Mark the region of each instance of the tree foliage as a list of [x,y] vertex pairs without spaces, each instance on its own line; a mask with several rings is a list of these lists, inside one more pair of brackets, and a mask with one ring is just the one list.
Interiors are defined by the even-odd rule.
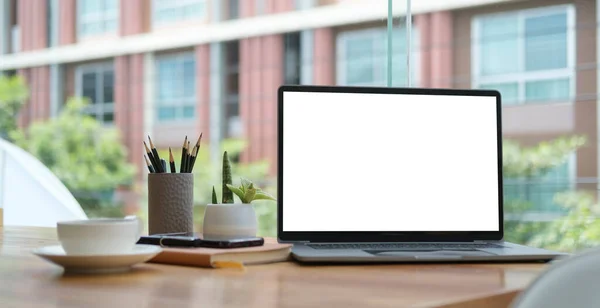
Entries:
[[[513,219],[505,221],[505,239],[514,242],[563,251],[573,251],[600,244],[600,221],[596,218],[598,214],[598,207],[592,194],[582,191],[567,191],[557,193],[554,198],[554,202],[566,210],[566,214],[550,222],[542,221],[527,221],[524,214],[531,210],[532,204],[526,200],[505,200],[504,207],[505,215],[513,215]],[[508,140],[504,141],[503,157],[504,163],[503,169],[505,177],[532,179],[545,173],[566,161],[570,155],[585,144],[587,138],[580,136],[573,136],[569,137],[561,137],[551,141],[547,141],[531,147],[521,147],[518,143]]]
[[37,122],[32,124],[26,133],[22,131],[16,131],[11,134],[15,143],[35,156],[55,174],[75,196],[83,207],[90,204],[91,200],[108,196],[120,185],[128,185],[132,183],[135,168],[127,162],[127,155],[126,148],[122,145],[117,129],[105,127],[93,118],[85,115],[84,110],[87,103],[84,99],[73,98],[68,101],[60,114],[56,117],[44,122]]
[[17,129],[17,116],[19,111],[29,96],[29,91],[24,79],[20,76],[16,75],[11,77],[5,76],[0,76],[0,137],[9,139],[11,134]]

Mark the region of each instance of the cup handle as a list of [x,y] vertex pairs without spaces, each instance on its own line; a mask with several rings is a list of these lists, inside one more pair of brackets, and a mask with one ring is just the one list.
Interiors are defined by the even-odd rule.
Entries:
[[130,220],[136,220],[138,227],[138,231],[135,238],[136,244],[139,239],[140,239],[142,232],[143,234],[144,229],[143,225],[141,221],[137,216],[133,215],[128,215],[130,216],[126,216],[125,219]]

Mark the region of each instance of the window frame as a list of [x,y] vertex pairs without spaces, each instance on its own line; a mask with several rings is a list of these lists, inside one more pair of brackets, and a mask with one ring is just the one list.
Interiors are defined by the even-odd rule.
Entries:
[[[383,53],[384,57],[379,65],[375,62],[373,67],[374,81],[370,82],[356,83],[347,83],[348,76],[346,68],[347,62],[347,56],[346,45],[349,40],[366,38],[373,39],[373,46],[382,39],[387,39],[387,29],[379,27],[372,27],[363,29],[340,32],[336,38],[336,84],[346,86],[386,86],[387,82],[387,77],[384,72],[381,80],[377,80],[377,75],[381,75],[387,62],[387,47],[382,44]],[[411,64],[412,78],[411,87],[418,87],[420,83],[420,67],[421,63],[420,50],[420,42],[419,29],[413,25],[412,28],[412,37]],[[402,31],[408,31],[403,26]]]
[[[75,70],[75,92],[77,97],[83,97],[83,75],[91,72],[96,75],[95,94],[96,104],[89,104],[84,110],[85,113],[89,115],[93,115],[96,120],[104,126],[115,125],[115,80],[116,80],[114,63],[110,61],[108,62],[103,62],[78,65]],[[112,71],[113,75],[113,102],[108,102],[104,101],[104,85],[103,74],[107,71]],[[108,112],[113,113],[113,122],[104,122],[104,115]],[[99,75],[102,78],[98,78]]]
[[[96,1],[101,1],[102,10],[94,13],[90,13],[84,14],[83,9],[83,0],[77,0],[76,16],[77,34],[78,38],[83,38],[106,35],[109,34],[117,34],[119,30],[120,6],[119,8],[120,0],[115,0],[117,5],[114,12],[106,10],[106,2],[111,0],[93,0]],[[91,34],[83,32],[83,26],[87,24],[97,23],[101,22],[103,26],[103,31],[98,33],[93,33]],[[106,30],[107,23],[114,20],[115,24],[115,31],[110,31]]]
[[[208,19],[209,9],[209,0],[184,0],[165,2],[162,2],[158,0],[152,0],[151,3],[150,15],[152,28],[159,28],[171,24],[176,24],[181,22],[198,21],[205,21]],[[198,2],[204,2],[204,11],[201,16],[196,19],[188,19],[182,18],[177,21],[171,22],[166,21],[159,22],[157,16],[157,12],[159,7],[162,9],[167,8],[180,9],[185,6]],[[163,5],[158,5],[158,3],[162,3]],[[163,4],[167,2],[167,6]]]
[[[576,16],[574,5],[570,4],[559,5],[519,10],[515,10],[496,13],[478,15],[472,18],[471,23],[471,87],[477,89],[483,84],[517,83],[517,101],[508,103],[503,102],[504,106],[535,104],[559,103],[572,103],[576,97],[576,30],[575,26]],[[559,13],[566,13],[567,19],[567,37],[566,41],[567,59],[566,68],[541,70],[529,72],[525,70],[525,19],[530,18],[547,16]],[[481,29],[482,21],[491,17],[516,16],[518,23],[518,72],[512,73],[484,76],[480,74],[481,66]],[[534,81],[544,81],[561,79],[564,78],[569,78],[569,98],[565,101],[561,100],[543,101],[526,99],[526,83]]]
[[[154,58],[153,68],[155,73],[153,82],[155,84],[153,96],[154,102],[154,120],[158,123],[162,124],[185,123],[192,123],[196,121],[197,115],[197,106],[198,88],[195,86],[198,79],[196,66],[197,64],[194,51],[182,51],[179,52],[157,55]],[[160,78],[159,62],[167,60],[169,61],[174,60],[183,63],[188,58],[192,59],[194,63],[194,93],[193,97],[184,99],[182,98],[171,98],[168,100],[169,104],[164,104],[164,102],[159,99],[159,92],[160,86],[158,85]],[[162,107],[175,107],[175,116],[171,119],[161,119],[159,109]],[[183,109],[190,106],[194,108],[194,116],[190,118],[183,117]]]

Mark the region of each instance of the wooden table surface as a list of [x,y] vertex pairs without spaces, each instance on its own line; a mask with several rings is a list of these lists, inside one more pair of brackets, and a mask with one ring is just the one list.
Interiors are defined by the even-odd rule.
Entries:
[[57,244],[55,228],[0,227],[0,307],[175,307],[179,308],[196,307],[305,307],[309,306],[334,307],[506,307],[518,292],[528,285],[545,267],[541,264],[457,264],[330,266],[303,266],[291,262],[247,267],[243,270],[233,269],[208,269],[152,264],[138,264],[132,272],[121,274],[86,276],[64,275],[61,268],[30,253],[33,248]]

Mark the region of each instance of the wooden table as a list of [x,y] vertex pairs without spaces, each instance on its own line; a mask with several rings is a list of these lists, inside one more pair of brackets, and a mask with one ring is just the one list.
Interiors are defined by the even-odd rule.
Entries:
[[0,307],[175,307],[179,308],[196,307],[304,307],[308,306],[337,307],[506,307],[518,292],[528,285],[545,266],[540,264],[461,264],[336,266],[303,266],[291,262],[247,267],[245,271],[233,269],[207,269],[151,264],[139,264],[131,273],[96,276],[75,276],[63,275],[62,269],[31,254],[31,249],[42,246],[57,244],[55,230],[50,228],[12,227],[0,228]]

